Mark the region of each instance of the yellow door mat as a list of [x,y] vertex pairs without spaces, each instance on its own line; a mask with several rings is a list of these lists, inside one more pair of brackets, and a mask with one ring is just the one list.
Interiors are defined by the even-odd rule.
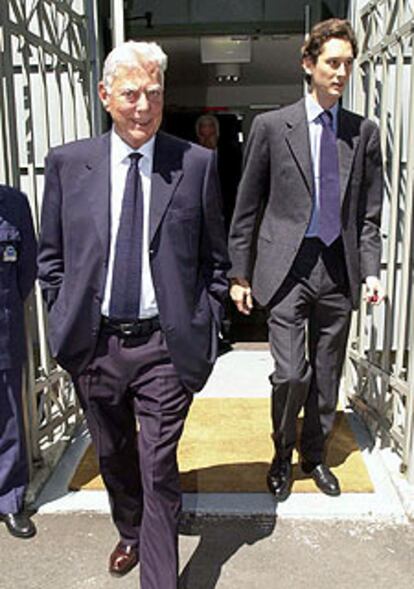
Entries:
[[[179,448],[178,459],[183,492],[246,493],[267,492],[266,481],[266,474],[273,455],[273,444],[271,438],[270,404],[268,399],[236,398],[196,398],[189,413]],[[346,493],[364,493],[373,492],[373,486],[366,468],[358,445],[343,412],[338,412],[329,445],[327,457],[327,463],[340,480],[342,491]],[[70,490],[89,489],[102,489],[103,487],[94,450],[91,445],[85,453],[70,484]],[[311,478],[303,473],[297,463],[298,457],[296,452],[293,459],[294,467],[294,477],[293,492],[317,492],[317,488]]]

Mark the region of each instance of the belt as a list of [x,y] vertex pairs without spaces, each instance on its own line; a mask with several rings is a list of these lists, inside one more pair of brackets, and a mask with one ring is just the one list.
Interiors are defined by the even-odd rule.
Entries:
[[104,316],[102,316],[102,331],[105,333],[117,335],[122,338],[136,336],[134,337],[147,336],[160,329],[160,325],[159,316],[144,319],[140,319],[132,322],[125,322],[121,320],[112,319]]

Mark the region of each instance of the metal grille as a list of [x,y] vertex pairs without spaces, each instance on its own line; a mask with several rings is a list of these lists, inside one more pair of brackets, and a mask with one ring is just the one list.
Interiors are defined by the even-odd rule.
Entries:
[[[0,77],[2,83],[0,87],[0,181],[19,187],[29,196],[36,228],[38,229],[44,171],[43,164],[45,155],[51,146],[91,135],[95,130],[97,118],[94,102],[97,69],[95,57],[97,42],[95,35],[95,0],[1,0],[0,5]],[[45,315],[40,293],[37,287],[27,306],[28,360],[24,381],[27,411],[26,420],[30,461],[32,468],[32,479],[39,465],[52,467],[71,432],[82,417],[69,378],[50,357],[46,342]],[[43,475],[49,470],[42,468]]]
[[370,2],[353,2],[350,16],[358,36],[361,51],[349,98],[350,108],[377,121],[380,126],[385,170],[385,197],[382,228],[383,236],[382,280],[387,292],[387,303],[379,309],[368,309],[363,303],[353,323],[346,374],[347,390],[354,405],[361,410],[374,434],[381,437],[385,443],[392,444],[402,457],[402,471],[407,471],[408,480],[414,484],[414,454],[413,431],[414,397],[414,347],[413,229],[414,147],[414,70],[413,51],[414,29],[414,0],[375,0]]

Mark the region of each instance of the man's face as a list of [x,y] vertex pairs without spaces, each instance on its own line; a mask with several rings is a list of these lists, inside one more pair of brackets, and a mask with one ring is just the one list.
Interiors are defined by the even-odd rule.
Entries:
[[315,64],[310,57],[303,59],[303,67],[306,73],[312,77],[311,88],[311,93],[324,108],[329,108],[335,104],[343,94],[348,80],[351,74],[354,59],[352,45],[348,40],[337,38],[331,38],[322,45],[322,50]]
[[111,115],[117,134],[132,148],[137,149],[153,137],[158,130],[162,120],[163,98],[162,77],[158,65],[152,63],[142,64],[138,63],[134,66],[118,66],[109,91],[105,88],[103,82],[99,82],[98,93],[104,107]]

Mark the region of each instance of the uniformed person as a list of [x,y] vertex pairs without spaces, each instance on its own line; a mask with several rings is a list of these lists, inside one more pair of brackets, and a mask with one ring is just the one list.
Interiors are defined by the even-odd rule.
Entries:
[[28,465],[23,423],[22,368],[25,359],[24,302],[33,287],[36,275],[36,243],[30,209],[26,196],[22,192],[0,184],[0,519],[4,521],[10,533],[16,537],[25,538],[32,537],[36,532],[35,526],[23,509],[23,501],[28,479]]

